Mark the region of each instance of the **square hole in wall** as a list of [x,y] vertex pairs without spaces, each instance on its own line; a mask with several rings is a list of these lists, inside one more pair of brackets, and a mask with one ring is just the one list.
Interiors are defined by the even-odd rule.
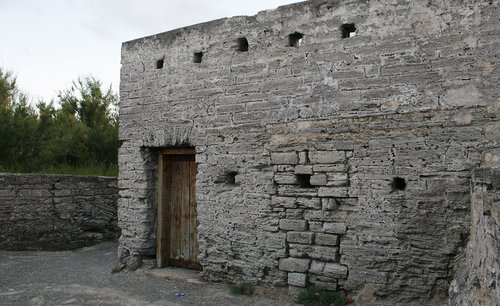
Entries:
[[405,190],[407,185],[405,179],[400,177],[394,177],[392,182],[391,184],[392,192],[401,190]]
[[228,185],[236,185],[236,177],[238,174],[238,172],[234,171],[230,171],[225,174],[225,183]]
[[195,52],[193,56],[193,62],[196,63],[201,63],[202,61],[203,56],[203,52]]
[[156,69],[162,69],[164,65],[164,60],[163,58],[158,60],[157,59],[156,65]]
[[311,174],[296,174],[297,183],[299,184],[300,188],[311,188],[313,187],[310,182]]
[[249,44],[247,38],[243,37],[241,37],[237,39],[237,45],[236,47],[237,51],[242,52],[247,52],[249,48]]
[[290,33],[288,37],[289,41],[289,46],[294,47],[298,47],[302,45],[303,43],[304,34],[303,33],[295,32],[291,34]]
[[344,38],[350,38],[355,36],[356,34],[356,28],[354,23],[347,23],[349,24],[345,24],[341,25],[340,29],[341,31],[341,37]]

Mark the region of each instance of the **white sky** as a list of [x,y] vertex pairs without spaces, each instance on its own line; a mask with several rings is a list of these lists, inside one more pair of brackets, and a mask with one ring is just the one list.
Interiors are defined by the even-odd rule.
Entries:
[[121,43],[130,40],[206,21],[239,15],[253,15],[260,11],[299,1],[300,0],[252,0],[248,1],[228,0],[6,0],[0,0],[0,67],[13,72],[17,77],[18,87],[32,98],[32,102],[36,103],[40,99],[47,101],[56,98],[58,91],[68,88],[78,77],[91,75],[102,81],[106,86],[112,85],[114,90],[118,92],[119,82],[120,58]]

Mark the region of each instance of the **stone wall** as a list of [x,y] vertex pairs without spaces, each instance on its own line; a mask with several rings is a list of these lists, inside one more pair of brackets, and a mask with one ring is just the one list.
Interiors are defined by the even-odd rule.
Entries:
[[119,235],[119,230],[117,226],[117,208],[116,203],[118,195],[116,178],[62,175],[20,174],[0,173],[0,250],[60,250],[76,248],[94,244],[104,240],[116,239]]
[[472,223],[471,238],[467,246],[464,261],[457,273],[450,289],[450,300],[452,305],[500,305],[500,168],[482,168],[474,171],[472,182]]
[[437,2],[344,0],[340,1],[308,1],[261,12],[253,17],[235,17],[183,28],[123,43],[120,97],[120,138],[123,142],[119,152],[120,174],[119,225],[122,229],[119,254],[122,264],[133,267],[140,265],[142,258],[155,255],[156,197],[156,153],[159,148],[196,147],[199,257],[205,279],[245,281],[302,287],[314,284],[332,289],[343,289],[366,293],[363,298],[383,300],[388,297],[398,302],[423,301],[428,304],[445,300],[449,284],[456,269],[456,258],[463,250],[469,236],[471,171],[482,163],[499,164],[499,145],[485,140],[485,135],[495,130],[499,120],[498,1],[441,1]]

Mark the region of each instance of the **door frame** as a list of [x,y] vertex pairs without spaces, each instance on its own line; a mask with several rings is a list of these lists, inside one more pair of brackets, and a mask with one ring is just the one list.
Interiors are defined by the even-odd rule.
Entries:
[[[167,219],[168,217],[165,213],[165,206],[163,202],[164,184],[164,155],[191,155],[196,156],[195,148],[169,148],[167,149],[162,149],[158,150],[157,163],[158,170],[157,181],[157,216],[156,220],[157,224],[156,251],[156,263],[158,268],[162,268],[169,265],[170,241],[170,237],[167,237],[165,227],[170,225]],[[162,250],[167,253],[163,257]]]

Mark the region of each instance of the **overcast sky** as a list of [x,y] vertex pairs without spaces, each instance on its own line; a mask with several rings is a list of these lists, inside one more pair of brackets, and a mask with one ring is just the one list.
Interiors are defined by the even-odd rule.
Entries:
[[270,9],[300,0],[252,0],[248,1],[228,0],[6,0],[0,0],[0,67],[13,72],[17,76],[18,86],[31,97],[34,103],[41,99],[48,101],[56,98],[57,92],[70,86],[72,81],[81,76],[92,75],[108,86],[112,84],[114,90],[118,91],[120,62],[120,51],[122,42],[162,32],[181,27],[224,17],[240,15],[253,15],[262,10]]

